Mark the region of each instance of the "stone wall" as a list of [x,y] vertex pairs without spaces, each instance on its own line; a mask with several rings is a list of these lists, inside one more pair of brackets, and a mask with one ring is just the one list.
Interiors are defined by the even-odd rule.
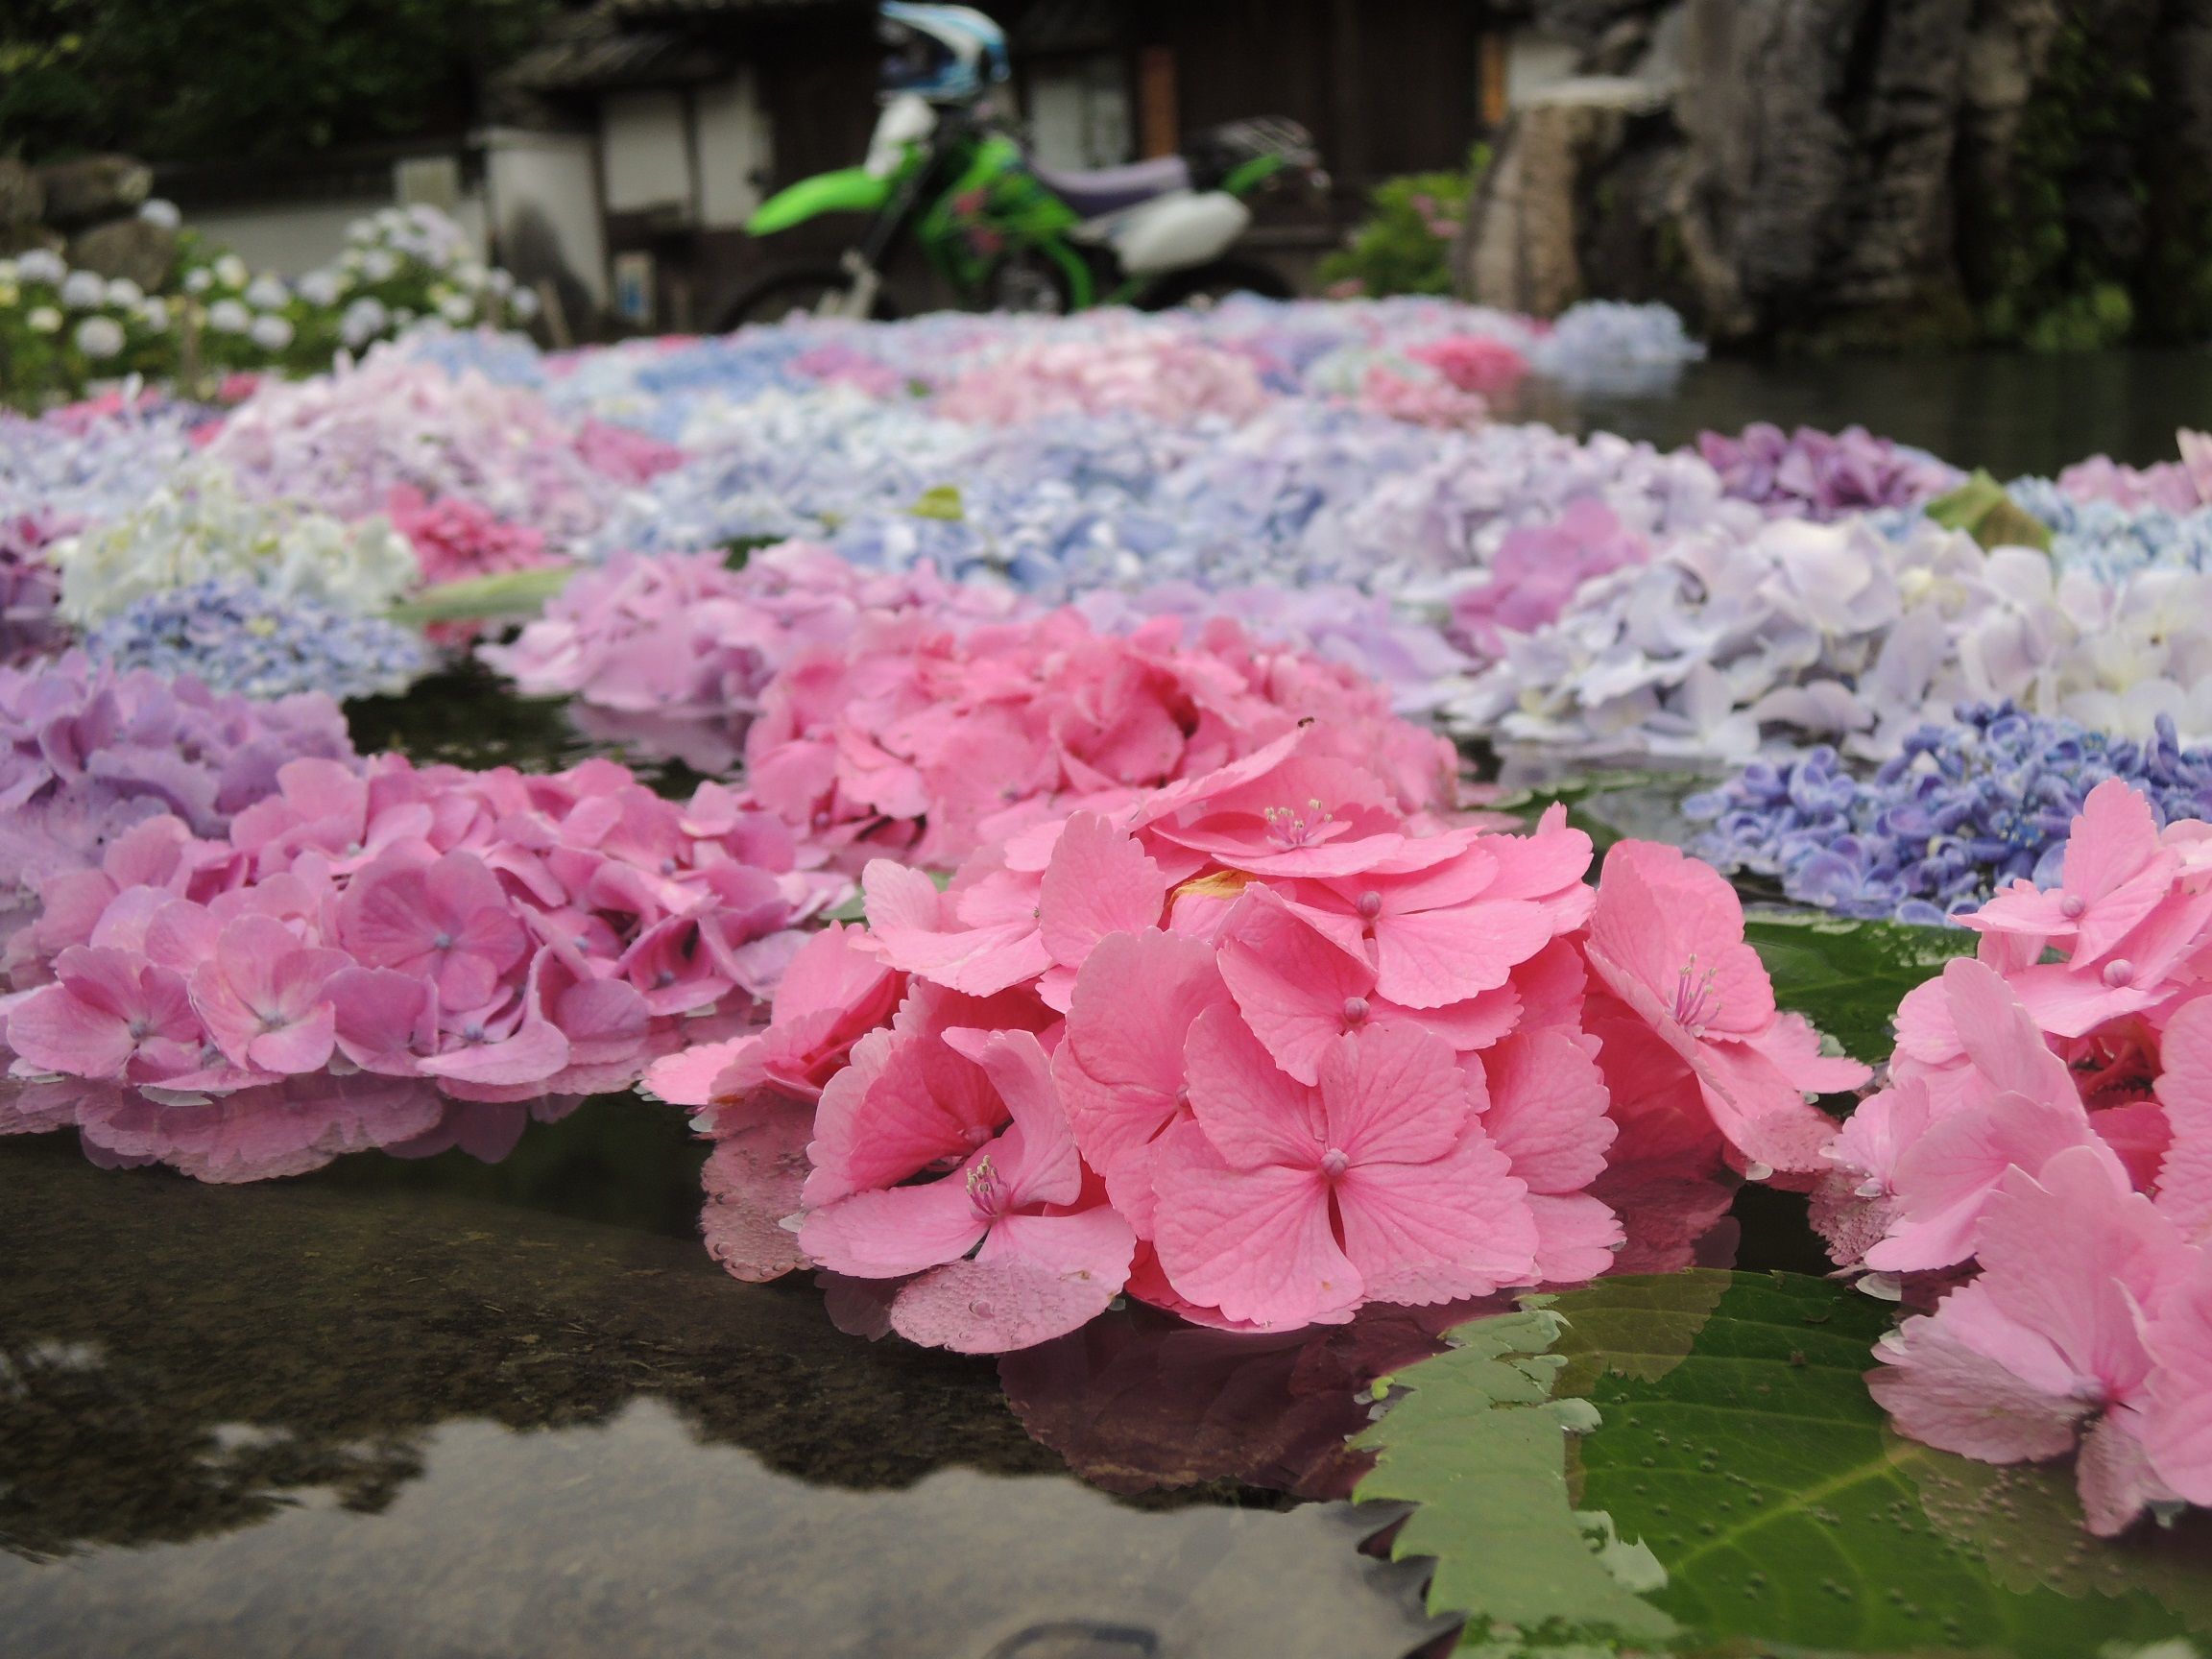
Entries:
[[1534,22],[1580,46],[1586,72],[1514,115],[1471,211],[1458,267],[1462,289],[1481,301],[1551,312],[1582,297],[1669,300],[1718,339],[1844,347],[1986,337],[2073,340],[2076,315],[2154,337],[2212,330],[2212,0],[1534,0]]
[[0,257],[41,247],[62,254],[72,267],[91,270],[107,277],[128,277],[149,292],[157,291],[167,279],[177,252],[175,227],[144,218],[137,211],[149,197],[153,174],[142,162],[123,156],[92,156],[33,167],[0,157]]

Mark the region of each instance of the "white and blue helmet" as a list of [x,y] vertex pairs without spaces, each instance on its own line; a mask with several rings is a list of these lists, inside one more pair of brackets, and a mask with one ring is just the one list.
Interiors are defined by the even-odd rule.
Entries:
[[978,97],[990,87],[1008,79],[1009,69],[1005,34],[998,24],[978,11],[965,6],[907,3],[903,0],[882,0],[878,7],[878,32],[885,48],[879,85],[884,95],[910,94],[937,103],[962,103]]

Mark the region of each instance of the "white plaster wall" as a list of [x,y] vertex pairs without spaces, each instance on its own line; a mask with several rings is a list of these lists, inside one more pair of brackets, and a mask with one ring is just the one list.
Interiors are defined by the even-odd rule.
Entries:
[[187,214],[187,223],[213,243],[235,251],[255,272],[272,271],[286,276],[301,276],[332,260],[345,249],[347,227],[360,217],[392,204],[390,196],[292,204],[193,210]]
[[1579,54],[1573,44],[1529,31],[1513,33],[1507,43],[1506,81],[1508,108],[1519,108],[1530,102],[1547,89],[1574,77]]
[[1130,158],[1131,117],[1118,63],[1104,58],[1082,65],[1033,70],[1028,84],[1030,132],[1037,156],[1047,167],[1083,168],[1116,165]]
[[[597,199],[593,139],[589,135],[501,129],[485,135],[490,218],[503,252],[527,248],[537,252],[537,234],[549,232],[558,263],[587,290],[595,304],[605,305],[609,292],[606,245]],[[551,273],[526,269],[517,274],[532,281]]]
[[615,213],[674,205],[688,210],[694,198],[681,93],[656,90],[610,94],[601,104],[602,178],[607,209]]
[[695,94],[702,222],[709,228],[740,228],[761,202],[761,191],[755,178],[769,178],[773,164],[772,128],[749,67],[728,81],[700,87]]

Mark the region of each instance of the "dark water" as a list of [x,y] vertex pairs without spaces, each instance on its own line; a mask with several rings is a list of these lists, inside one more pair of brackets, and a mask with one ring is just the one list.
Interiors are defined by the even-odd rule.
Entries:
[[[804,1280],[747,1286],[724,1275],[697,1241],[699,1147],[678,1113],[625,1095],[530,1127],[505,1158],[350,1156],[313,1175],[246,1187],[208,1187],[161,1169],[98,1169],[60,1135],[0,1139],[0,1657],[148,1656],[915,1655],[919,1659],[1149,1659],[1173,1655],[1403,1655],[1435,1640],[1412,1574],[1352,1547],[1392,1517],[1341,1503],[1361,1468],[1343,1441],[1367,1422],[1366,1382],[1435,1349],[1452,1315],[1379,1309],[1351,1327],[1286,1337],[1228,1337],[1131,1309],[1060,1342],[994,1363],[848,1334],[865,1308]],[[1675,399],[1543,412],[1671,444],[1755,419],[1868,426],[2001,474],[2050,470],[2096,447],[2137,462],[2170,455],[2174,425],[2212,420],[2212,357],[2100,356],[1697,368]],[[674,793],[696,778],[465,671],[351,710],[360,748],[402,747],[419,759],[550,769],[612,748]],[[1700,1254],[1708,1262],[1822,1271],[1799,1199],[1750,1188]]]
[[1754,420],[1834,430],[1852,424],[1931,451],[1965,469],[1984,468],[2003,480],[2029,473],[2046,476],[2098,451],[2137,466],[2176,458],[2175,429],[2212,425],[2212,350],[2141,350],[2039,355],[1987,352],[1776,362],[1721,357],[1689,368],[1674,395],[1664,398],[1567,400],[1535,395],[1529,411],[1569,430],[1609,429],[1666,447],[1693,443],[1703,428],[1733,432]]

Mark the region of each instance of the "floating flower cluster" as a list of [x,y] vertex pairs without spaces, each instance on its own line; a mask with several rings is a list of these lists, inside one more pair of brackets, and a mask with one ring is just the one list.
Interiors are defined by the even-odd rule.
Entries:
[[1887,1088],[1862,1104],[1828,1151],[1835,1167],[1815,1208],[1839,1260],[1887,1275],[1974,1275],[1878,1345],[1872,1390],[1907,1435],[1998,1464],[2046,1459],[2075,1451],[2082,1506],[2093,1531],[2117,1533],[2146,1507],[2212,1497],[2212,1000],[2203,967],[2212,949],[2212,824],[2183,819],[2159,830],[2149,801],[2116,779],[2092,790],[2073,829],[2056,886],[2014,882],[1966,921],[1981,936],[1978,958],[1958,960],[1904,999]]
[[802,936],[797,930],[842,884],[795,873],[788,830],[706,783],[686,806],[662,800],[605,759],[548,777],[412,765],[388,756],[360,771],[329,760],[291,760],[277,772],[275,790],[236,813],[222,840],[198,836],[176,816],[151,817],[109,843],[97,868],[53,876],[41,886],[42,912],[9,947],[18,992],[3,1005],[14,1073],[213,1097],[335,1070],[427,1083],[457,1100],[507,1101],[627,1087],[647,1060],[678,1043],[684,1016],[769,997]]
[[541,1097],[525,1102],[454,1100],[429,1081],[351,1071],[295,1075],[217,1096],[152,1097],[134,1088],[69,1079],[12,1083],[0,1101],[0,1134],[76,1130],[86,1157],[103,1167],[132,1167],[160,1163],[201,1181],[227,1185],[297,1175],[324,1166],[342,1155],[373,1150],[400,1158],[425,1158],[457,1147],[489,1164],[512,1154],[529,1121],[555,1121],[578,1103],[572,1098]]
[[2095,456],[2063,469],[2056,481],[2059,490],[2074,500],[2109,502],[2128,509],[2154,508],[2182,515],[2212,505],[2212,435],[2184,429],[2176,435],[2180,460],[2139,469],[2116,463],[2106,456]]
[[959,374],[935,398],[934,411],[941,418],[978,424],[1010,425],[1057,415],[1127,411],[1158,421],[1183,423],[1206,415],[1239,421],[1255,417],[1270,399],[1249,356],[1173,334],[1149,329],[1092,340],[1048,339],[1016,349]]
[[296,757],[358,769],[343,715],[328,696],[311,693],[268,703],[214,694],[198,680],[113,670],[74,653],[26,669],[0,667],[0,917],[15,916],[31,902],[39,884],[52,876],[95,865],[114,839],[150,816],[174,816],[194,835],[214,840],[227,835],[232,817],[275,789],[278,768]]
[[204,464],[180,470],[133,509],[100,525],[61,539],[45,550],[61,576],[61,614],[80,626],[115,614],[137,601],[203,582],[241,580],[258,583],[276,599],[312,601],[348,615],[382,613],[419,582],[420,568],[406,542],[379,517],[349,525],[289,498],[274,502],[243,494],[231,473],[218,466]]
[[1868,779],[1853,774],[1826,745],[1800,756],[1753,762],[1722,787],[1685,800],[1686,815],[1711,824],[1693,849],[1725,871],[1747,870],[1777,878],[1789,899],[1844,915],[1932,925],[1977,907],[1994,891],[2023,878],[2046,885],[2057,881],[2073,821],[2091,788],[2117,777],[2145,794],[2161,822],[2212,815],[2212,749],[2181,749],[2170,718],[2160,716],[2153,737],[2142,742],[2112,738],[2069,721],[2030,715],[2003,704],[1961,706],[1955,724],[1924,727],[1905,736],[1899,752]]
[[554,552],[566,554],[591,534],[639,471],[635,454],[597,440],[587,448],[577,429],[530,391],[499,386],[473,373],[452,373],[379,350],[358,367],[295,384],[269,384],[227,416],[204,450],[209,459],[230,469],[246,492],[264,498],[298,498],[349,521],[384,512],[395,490],[410,489],[432,500],[450,497],[469,501],[502,519],[541,533]]
[[2150,738],[2164,715],[2187,743],[2212,739],[2212,633],[2200,620],[2212,605],[2212,576],[2149,567],[2109,583],[2026,547],[1982,548],[1969,537],[1922,520],[1891,538],[1862,517],[1826,524],[1780,518],[1742,541],[1718,531],[1682,535],[1646,563],[1582,584],[1551,623],[1505,638],[1503,654],[1447,712],[1461,729],[1494,733],[1503,749],[1522,757],[1743,762],[1772,734],[1837,739],[1845,752],[1881,760],[1896,753],[1906,733],[1966,702],[2006,702],[2118,735]]
[[1447,739],[1393,714],[1381,685],[1308,653],[1261,645],[1226,617],[1208,622],[1189,640],[1181,618],[1163,616],[1118,637],[1098,635],[1079,613],[1068,609],[962,627],[918,610],[864,613],[843,641],[794,652],[759,696],[760,713],[746,735],[746,797],[779,815],[842,866],[882,854],[926,867],[947,868],[990,843],[1079,807],[1119,811],[1143,791],[1210,773],[1310,725],[1310,755],[1366,766],[1382,781],[1396,809],[1422,814],[1455,805],[1458,757]]
[[768,1030],[661,1061],[647,1081],[718,1140],[708,1168],[709,1243],[739,1277],[766,1278],[807,1262],[858,1280],[890,1281],[889,1324],[913,1339],[974,1352],[1022,1348],[1083,1325],[1123,1292],[1205,1323],[1270,1331],[1347,1318],[1364,1303],[1430,1304],[1607,1271],[1627,1240],[1606,1191],[1668,1187],[1709,1221],[1719,1169],[1811,1171],[1833,1127],[1803,1092],[1855,1086],[1865,1069],[1823,1056],[1810,1025],[1779,1014],[1726,883],[1669,848],[1623,842],[1589,888],[1590,842],[1554,810],[1527,836],[1408,819],[1382,780],[1323,751],[1311,729],[1134,803],[1039,822],[975,854],[942,892],[926,874],[881,859],[867,868],[868,926],[819,935],[795,958]]
[[1824,520],[1879,508],[1918,508],[1960,486],[1964,474],[1926,454],[1876,438],[1856,425],[1834,434],[1801,426],[1790,435],[1771,424],[1759,421],[1734,438],[1709,431],[1699,435],[1697,448],[1721,475],[1729,494],[1760,505],[1768,515]]
[[95,660],[122,669],[147,669],[164,676],[196,676],[214,690],[271,700],[315,690],[345,700],[401,692],[431,666],[421,635],[380,616],[348,613],[248,578],[214,578],[144,595],[92,626],[83,639],[84,650]]

